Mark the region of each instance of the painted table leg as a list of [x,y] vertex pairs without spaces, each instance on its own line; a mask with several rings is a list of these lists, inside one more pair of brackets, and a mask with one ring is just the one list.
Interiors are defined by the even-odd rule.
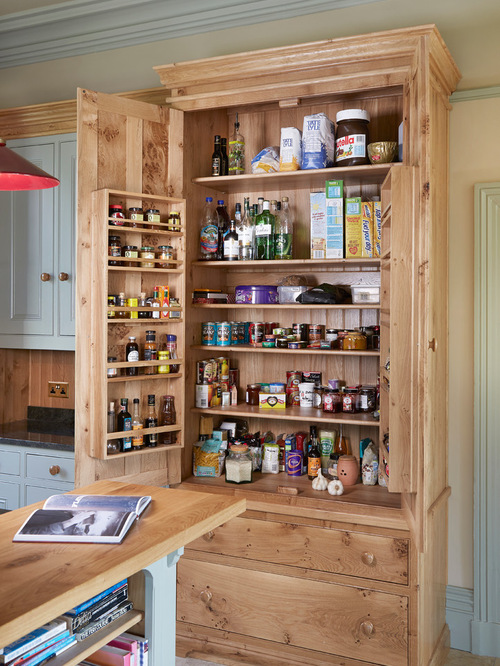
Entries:
[[176,564],[185,550],[181,547],[144,569],[145,599],[145,636],[148,640],[149,666],[175,666],[176,605]]

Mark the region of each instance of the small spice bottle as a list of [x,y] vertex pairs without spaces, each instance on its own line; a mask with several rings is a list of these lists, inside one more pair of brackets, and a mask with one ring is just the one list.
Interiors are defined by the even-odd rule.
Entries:
[[144,215],[142,209],[138,207],[130,207],[128,210],[129,214],[129,218],[131,221],[130,227],[139,228],[143,226],[142,223],[144,219]]
[[154,248],[151,246],[142,246],[141,248],[140,255],[141,259],[150,259],[153,261],[142,261],[140,265],[144,268],[155,268],[155,263],[154,261],[155,257]]
[[132,260],[138,258],[138,247],[131,245],[124,246],[122,251],[124,257],[128,259],[128,261],[124,261],[124,266],[133,267],[137,266],[137,262]]
[[169,231],[178,232],[180,231],[180,227],[181,223],[180,218],[180,213],[176,211],[172,211],[169,215],[168,220],[168,229]]
[[[113,236],[109,236],[108,243],[108,257],[121,257],[122,249],[120,236]],[[121,266],[122,262],[115,259],[109,259],[107,263],[111,266]]]
[[[168,364],[164,365],[159,365],[157,368],[157,373],[160,374],[169,374],[170,372],[170,366],[171,365]],[[168,360],[170,356],[169,351],[164,350],[160,350],[159,352],[158,350],[158,359],[159,361],[163,361]]]
[[252,458],[248,446],[241,444],[234,444],[229,450],[225,463],[225,482],[239,484],[252,482]]
[[[107,370],[107,377],[110,378],[117,377],[118,373],[117,368],[115,367],[108,367]],[[116,363],[117,359],[116,357],[111,356],[107,358],[107,360],[108,364],[112,363]]]
[[158,247],[157,258],[162,261],[157,265],[161,268],[168,268],[173,266],[169,261],[174,259],[173,247],[169,245],[162,245]]
[[148,228],[153,229],[157,229],[157,226],[160,222],[160,210],[151,208],[145,211],[145,218],[149,224],[147,226]]
[[[145,334],[146,340],[144,347],[144,355],[143,357],[145,361],[156,361],[158,357],[157,355],[156,336],[155,331],[151,330],[147,330]],[[148,375],[157,374],[157,366],[146,366],[144,369],[144,374]]]
[[[108,307],[115,307],[117,304],[117,298],[119,298],[115,295],[108,295]],[[116,318],[116,312],[113,310],[108,310],[107,317],[108,315],[108,319],[112,319]]]

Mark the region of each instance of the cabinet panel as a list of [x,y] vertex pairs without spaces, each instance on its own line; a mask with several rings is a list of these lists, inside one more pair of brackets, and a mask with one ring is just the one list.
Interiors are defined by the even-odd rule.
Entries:
[[[366,660],[370,663],[391,666],[407,665],[408,602],[406,597],[358,588],[240,569],[181,558],[178,567],[178,584],[177,618],[181,621],[294,646]],[[249,589],[258,590],[258,594],[249,594]],[[282,612],[285,606],[289,612]]]
[[60,484],[57,486],[53,486],[37,485],[31,482],[25,484],[24,489],[23,506],[45,500],[52,495],[64,493],[73,490],[73,484]]
[[357,532],[323,528],[284,522],[272,522],[243,518],[236,518],[189,544],[189,548],[200,551],[236,556],[254,560],[307,568],[377,580],[406,584],[408,580],[408,541],[404,539],[397,539]]
[[13,510],[20,507],[20,482],[14,482],[0,481],[0,509]]
[[6,449],[0,449],[0,474],[20,475],[21,471],[21,453],[19,452]]
[[54,481],[73,482],[74,478],[74,458],[69,459],[54,455],[45,455],[26,453],[26,477],[33,479],[43,479],[49,481]]
[[[57,289],[58,305],[57,330],[58,336],[75,336],[75,275],[76,229],[76,157],[76,137],[60,141],[59,147],[60,177],[61,181],[58,204],[58,231],[56,241],[58,291]],[[67,280],[63,274],[68,275]]]

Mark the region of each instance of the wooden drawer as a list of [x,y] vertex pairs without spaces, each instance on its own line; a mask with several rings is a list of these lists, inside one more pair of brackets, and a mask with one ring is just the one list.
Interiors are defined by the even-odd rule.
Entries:
[[55,481],[74,482],[74,458],[67,458],[54,455],[44,455],[27,453],[26,456],[26,477],[33,479],[41,479],[53,482]]
[[182,622],[298,647],[357,659],[386,666],[402,666],[407,664],[408,601],[406,597],[359,588],[226,566],[189,559],[185,555],[178,563],[177,619]]
[[408,556],[409,544],[408,540],[342,530],[281,522],[276,522],[237,517],[189,544],[188,548],[200,551],[228,555],[250,559],[329,572],[406,585],[408,581]]
[[2,448],[0,451],[0,474],[4,474],[15,475],[19,476],[21,472],[21,456],[20,452],[6,449]]

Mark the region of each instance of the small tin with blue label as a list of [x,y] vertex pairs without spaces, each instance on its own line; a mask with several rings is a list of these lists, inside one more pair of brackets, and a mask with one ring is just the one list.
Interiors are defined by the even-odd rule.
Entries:
[[216,326],[215,322],[202,322],[202,345],[216,345]]
[[231,342],[231,326],[230,322],[216,322],[216,346],[230,346]]

